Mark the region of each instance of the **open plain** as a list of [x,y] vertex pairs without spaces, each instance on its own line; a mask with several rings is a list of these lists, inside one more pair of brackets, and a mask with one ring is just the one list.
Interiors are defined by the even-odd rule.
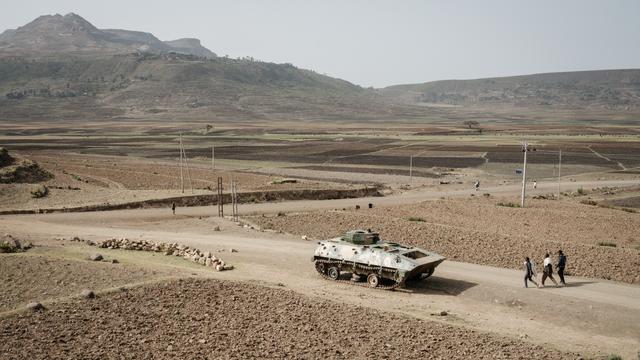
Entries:
[[[529,182],[527,208],[518,208],[521,177],[515,173],[522,156],[516,136],[505,134],[417,135],[414,125],[380,129],[376,136],[354,126],[336,133],[313,123],[285,134],[267,126],[247,137],[230,123],[225,131],[210,135],[183,134],[193,187],[184,172],[185,193],[181,192],[176,133],[167,137],[114,128],[112,136],[58,131],[5,131],[1,141],[13,156],[33,160],[55,176],[44,182],[51,193],[42,199],[28,196],[34,184],[0,184],[4,215],[0,216],[0,232],[34,244],[34,248],[20,254],[2,254],[2,354],[4,358],[34,357],[83,358],[87,352],[97,357],[208,357],[368,358],[372,357],[491,358],[591,358],[617,354],[632,358],[640,348],[640,311],[637,300],[640,296],[640,220],[634,200],[640,192],[635,149],[640,149],[637,136],[533,135],[537,149],[529,155],[528,174],[538,182],[535,190]],[[318,276],[309,260],[317,239],[333,238],[354,227],[380,231],[383,238],[436,251],[448,258],[433,277],[393,292],[333,283]],[[127,210],[66,212],[65,208],[122,204],[216,194],[216,177],[223,177],[225,194],[232,178],[239,182],[240,193],[314,191],[318,194],[367,187],[376,188],[379,196],[360,198],[275,198],[276,202],[257,199],[239,204],[240,224],[218,217],[214,200],[191,207],[179,206],[174,216],[165,201]],[[221,272],[164,254],[101,249],[68,240],[75,237],[98,242],[114,237],[178,243],[222,256],[235,270]],[[523,288],[521,265],[527,255],[540,265],[545,252],[555,253],[560,248],[568,254],[568,286],[561,288]],[[24,311],[25,305],[35,301],[45,305],[42,311]],[[557,149],[563,149],[562,173],[558,183]],[[108,260],[95,263],[87,258],[98,251]],[[94,299],[85,299],[81,293],[89,288],[97,293]],[[216,169],[212,168],[211,147],[215,147]],[[481,183],[479,191],[472,189],[475,180]],[[35,208],[36,214],[18,214]]]

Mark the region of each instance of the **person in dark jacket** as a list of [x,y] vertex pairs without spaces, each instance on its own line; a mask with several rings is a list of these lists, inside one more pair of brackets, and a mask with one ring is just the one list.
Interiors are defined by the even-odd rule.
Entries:
[[564,277],[564,272],[566,264],[566,257],[561,249],[558,252],[558,261],[556,266],[558,275],[560,279],[560,282],[563,286],[566,285]]
[[176,206],[175,202],[172,202],[171,208],[173,213],[174,216],[175,214]]
[[533,279],[535,276],[535,267],[527,256],[524,263],[525,274],[524,281],[525,288],[529,287],[528,286],[528,282],[526,281],[530,281],[536,285],[536,287],[539,287],[538,283]]

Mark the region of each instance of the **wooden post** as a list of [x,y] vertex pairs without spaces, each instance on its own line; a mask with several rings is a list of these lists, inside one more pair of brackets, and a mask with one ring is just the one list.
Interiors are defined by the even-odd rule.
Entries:
[[524,159],[523,164],[523,175],[522,173],[523,178],[522,182],[521,199],[521,206],[523,209],[525,205],[526,187],[526,167],[527,159],[528,145],[526,141],[523,144]]
[[[187,175],[188,177],[191,190],[192,195],[193,193],[193,187],[192,180],[188,163],[185,150],[184,151],[184,147],[182,147],[182,153],[184,160],[184,161],[186,168]],[[183,188],[183,194],[184,192],[184,186]]]
[[562,153],[560,148],[559,151],[559,155],[558,174],[558,200],[560,199],[561,187],[561,165]]
[[217,185],[218,197],[217,195],[218,215],[220,217],[224,217],[223,204],[223,194],[222,181],[222,177],[218,177]]
[[180,132],[179,139],[179,151],[180,155],[179,162],[180,172],[180,176],[181,192],[184,193],[184,184],[183,165],[183,155],[182,140],[182,136]]

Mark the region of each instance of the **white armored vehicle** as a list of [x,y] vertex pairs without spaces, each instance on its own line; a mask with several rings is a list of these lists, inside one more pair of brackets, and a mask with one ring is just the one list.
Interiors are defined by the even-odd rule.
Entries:
[[316,270],[326,278],[333,280],[340,281],[342,273],[352,273],[351,281],[358,281],[365,276],[368,286],[390,289],[405,285],[406,280],[422,279],[432,275],[436,266],[446,259],[442,256],[419,248],[404,246],[396,243],[381,241],[378,233],[360,230],[348,231],[344,236],[328,240],[320,241],[313,258]]

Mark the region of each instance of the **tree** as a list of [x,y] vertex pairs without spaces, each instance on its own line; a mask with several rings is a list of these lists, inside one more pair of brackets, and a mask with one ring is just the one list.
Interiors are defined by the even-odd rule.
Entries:
[[462,123],[465,125],[470,129],[474,128],[479,127],[479,123],[477,121],[473,120],[467,120]]

